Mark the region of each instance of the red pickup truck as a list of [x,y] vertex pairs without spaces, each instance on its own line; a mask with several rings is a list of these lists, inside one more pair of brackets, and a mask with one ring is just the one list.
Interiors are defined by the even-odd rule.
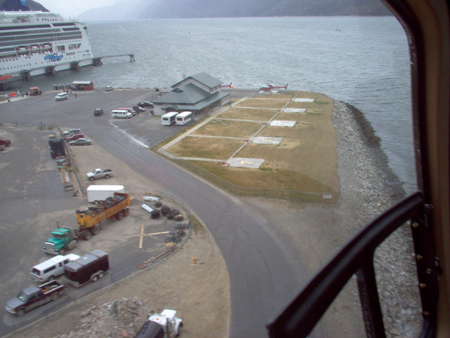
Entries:
[[5,307],[6,311],[17,316],[21,316],[27,312],[33,309],[52,301],[56,300],[63,294],[65,286],[54,280],[51,281],[46,283],[39,286],[31,286],[21,291],[18,296],[12,299],[7,302]]
[[74,134],[70,136],[66,136],[65,139],[68,142],[81,138],[84,138],[84,135],[80,133],[75,133],[77,134]]
[[0,139],[0,146],[4,146],[9,147],[11,145],[11,141],[9,139],[1,138]]

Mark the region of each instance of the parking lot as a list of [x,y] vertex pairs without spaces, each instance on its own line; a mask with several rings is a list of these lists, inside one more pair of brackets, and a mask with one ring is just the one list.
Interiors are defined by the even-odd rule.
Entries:
[[[64,121],[70,121],[70,116],[74,117],[75,123],[66,122],[68,127],[80,126],[75,122],[78,118],[91,119],[96,126],[85,133],[88,138],[101,129],[101,125],[109,125],[110,117],[108,113],[101,116],[94,116],[93,112],[96,107],[89,108],[89,112],[75,112],[70,108],[71,101],[82,104],[83,95],[99,95],[99,103],[107,102],[102,100],[106,93],[100,91],[96,93],[86,93],[58,102],[54,102],[53,93],[2,104],[2,120],[3,124],[0,128],[0,138],[9,138],[13,144],[0,153],[0,188],[3,192],[0,207],[0,230],[2,241],[2,252],[7,253],[0,262],[0,267],[3,272],[0,276],[0,302],[4,304],[21,290],[32,283],[29,272],[33,266],[50,258],[42,250],[42,245],[50,236],[51,231],[59,226],[76,227],[75,209],[83,210],[91,206],[81,194],[74,198],[74,190],[65,191],[63,182],[65,175],[57,170],[56,161],[51,159],[48,144],[49,136],[57,134],[55,130],[50,129],[48,121],[37,121],[33,117],[33,111],[39,109],[45,113],[44,104],[67,105],[52,120],[54,124],[61,114],[66,114]],[[90,146],[71,147],[76,165],[80,173],[82,186],[78,186],[72,178],[72,182],[80,191],[84,191],[89,184],[123,184],[132,195],[132,203],[129,216],[120,221],[104,221],[102,225],[103,230],[88,241],[80,241],[77,247],[69,252],[82,255],[98,248],[108,253],[110,257],[111,271],[99,282],[90,284],[78,290],[69,291],[66,297],[35,310],[19,319],[5,312],[0,327],[2,333],[11,332],[30,323],[43,316],[64,306],[70,302],[127,276],[138,269],[138,265],[166,250],[165,235],[174,228],[175,221],[162,217],[155,220],[140,206],[144,203],[143,193],[151,193],[155,187],[137,175],[128,176],[132,171],[121,163],[108,155],[95,143]],[[124,122],[134,124],[140,122],[148,128],[156,128],[151,134],[156,137],[177,132],[176,128],[161,128],[158,117],[151,117],[147,111],[128,121],[117,121],[118,125]],[[107,165],[113,167],[116,174],[111,180],[87,181],[84,176],[86,172]],[[8,120],[8,110],[13,111],[21,107],[21,114],[14,114],[15,121]],[[151,139],[144,135],[138,142],[144,143]],[[138,134],[131,137],[139,138]],[[80,151],[85,151],[85,157]],[[47,110],[52,111],[54,106]],[[108,99],[110,105],[114,104]]]

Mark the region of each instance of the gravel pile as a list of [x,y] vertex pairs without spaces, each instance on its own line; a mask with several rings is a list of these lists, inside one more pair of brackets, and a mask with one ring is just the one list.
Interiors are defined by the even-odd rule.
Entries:
[[[338,172],[340,179],[340,198],[338,210],[346,224],[343,229],[350,236],[372,219],[404,197],[405,193],[398,179],[389,167],[387,157],[380,146],[380,141],[369,123],[358,109],[344,102],[335,101],[335,110],[333,116],[333,123],[336,130],[338,145]],[[375,259],[375,269],[387,335],[391,337],[412,337],[417,335],[421,322],[420,301],[415,267],[413,258],[414,252],[410,229],[408,225],[404,225],[394,233],[377,249]],[[354,288],[353,292],[356,296],[359,292]]]
[[87,310],[80,313],[79,318],[81,322],[77,330],[64,335],[53,337],[56,338],[97,338],[110,337],[115,338],[134,337],[143,324],[154,311],[152,310],[137,297],[130,298],[122,298],[105,303],[99,306],[95,306]]

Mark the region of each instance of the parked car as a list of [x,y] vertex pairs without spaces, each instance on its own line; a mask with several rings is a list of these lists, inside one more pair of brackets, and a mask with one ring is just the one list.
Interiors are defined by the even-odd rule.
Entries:
[[149,101],[144,101],[137,104],[137,105],[141,107],[147,107],[145,106],[152,107],[153,107],[153,103]]
[[66,136],[65,139],[68,142],[76,140],[80,138],[84,138],[84,135],[80,133],[78,134],[74,134],[70,136]]
[[64,139],[68,138],[66,137],[71,137],[76,134],[81,134],[81,131],[74,131],[68,134],[63,136]]
[[54,257],[46,261],[34,266],[31,271],[31,277],[35,282],[40,283],[46,282],[53,279],[58,276],[64,274],[64,265],[71,261],[77,260],[80,256],[73,254],[69,254],[65,256],[59,255]]
[[134,109],[130,108],[116,108],[119,110],[125,110],[132,114],[132,116],[138,115],[137,114],[137,113]]
[[137,112],[138,113],[147,111],[146,110],[146,109],[142,107],[138,106],[134,106],[131,108]]
[[60,93],[55,96],[55,101],[59,101],[64,100],[68,98],[68,94],[66,93]]
[[94,110],[94,116],[98,116],[103,115],[103,109],[99,108],[98,108]]
[[92,143],[90,139],[84,138],[80,138],[69,142],[69,144],[73,146],[76,145],[91,145],[91,143]]
[[37,307],[58,299],[62,295],[64,291],[64,285],[54,280],[46,283],[39,286],[33,285],[27,288],[22,290],[16,297],[12,299],[7,302],[5,307],[6,311],[17,316],[21,316],[27,312]]
[[99,168],[98,168],[94,170],[93,171],[86,174],[86,178],[91,181],[102,178],[108,179],[113,176],[114,176],[112,169],[107,169],[103,170]]
[[111,86],[106,86],[104,90],[107,91],[112,91],[113,89],[113,87]]
[[64,136],[68,136],[70,134],[77,133],[81,133],[81,132],[80,128],[74,128],[70,129],[68,131],[64,131],[63,134]]
[[111,117],[116,118],[128,118],[126,119],[133,117],[132,113],[131,113],[127,110],[112,110],[111,115]]
[[11,145],[11,141],[9,139],[1,138],[0,139],[0,145],[5,145],[3,146],[9,147]]

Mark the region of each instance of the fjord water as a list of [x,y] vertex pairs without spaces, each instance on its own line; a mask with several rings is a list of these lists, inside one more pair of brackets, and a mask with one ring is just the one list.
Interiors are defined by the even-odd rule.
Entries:
[[389,159],[391,167],[396,173],[408,193],[415,189],[415,174],[412,136],[409,46],[404,31],[394,17],[284,17],[277,18],[166,19],[88,22],[88,28],[94,56],[101,56],[134,53],[136,62],[132,63],[126,58],[103,59],[103,67],[86,67],[77,73],[63,72],[52,78],[37,78],[32,82],[47,91],[55,83],[63,84],[78,80],[93,80],[96,86],[107,86],[137,88],[167,87],[190,75],[205,71],[227,84],[232,83],[236,88],[255,89],[268,82],[278,85],[289,83],[288,89],[319,92],[351,104],[363,112],[374,128]]

